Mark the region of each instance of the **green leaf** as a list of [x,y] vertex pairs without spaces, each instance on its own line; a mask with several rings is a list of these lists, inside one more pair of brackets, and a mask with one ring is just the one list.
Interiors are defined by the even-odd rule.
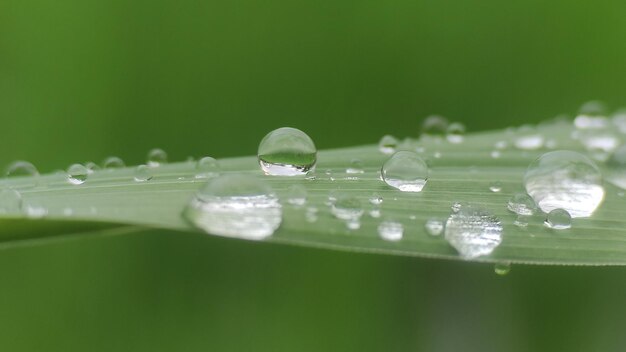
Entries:
[[[520,150],[511,146],[521,135],[538,134],[558,148],[587,153],[581,142],[571,138],[573,128],[570,123],[556,122],[533,128],[468,134],[462,143],[454,144],[438,138],[406,139],[399,149],[417,150],[429,163],[431,172],[427,185],[421,193],[399,192],[380,181],[379,169],[387,157],[374,145],[319,151],[316,178],[266,176],[261,173],[255,156],[218,160],[223,173],[247,173],[265,179],[282,199],[287,198],[291,185],[300,184],[307,189],[307,203],[303,208],[283,203],[283,221],[280,229],[265,241],[271,242],[361,252],[454,259],[460,258],[457,252],[440,236],[429,236],[423,226],[429,218],[447,219],[453,202],[467,202],[485,209],[500,219],[504,227],[502,244],[491,254],[474,261],[541,264],[594,265],[626,265],[626,202],[619,188],[605,181],[606,199],[592,217],[572,219],[572,229],[556,231],[543,226],[544,214],[533,215],[526,228],[515,226],[516,215],[507,210],[506,204],[511,196],[523,191],[522,178],[528,164],[548,149]],[[5,179],[4,185],[18,190],[23,198],[24,207],[39,206],[48,210],[45,219],[27,220],[21,214],[5,215],[0,222],[0,242],[7,246],[22,242],[35,243],[48,239],[132,233],[148,228],[166,229],[177,235],[186,232],[199,231],[181,216],[189,201],[206,180],[196,178],[195,162],[179,162],[152,168],[153,177],[150,181],[138,182],[133,179],[134,168],[95,171],[83,185],[70,185],[62,174]],[[350,230],[330,213],[327,203],[329,193],[338,191],[360,199],[366,212],[358,230]],[[405,230],[402,240],[395,242],[383,241],[376,230],[381,221],[389,218],[402,222]],[[382,218],[373,218],[366,213],[372,206],[368,201],[376,193],[383,197]],[[365,170],[364,174],[346,174],[345,170],[354,159],[360,159]],[[305,214],[308,207],[318,208],[318,219],[314,222],[307,221]],[[504,140],[510,147],[498,151],[499,157],[491,157],[496,144]],[[493,182],[500,182],[502,191],[494,193],[488,189]],[[606,176],[610,171],[603,163],[598,163]]]

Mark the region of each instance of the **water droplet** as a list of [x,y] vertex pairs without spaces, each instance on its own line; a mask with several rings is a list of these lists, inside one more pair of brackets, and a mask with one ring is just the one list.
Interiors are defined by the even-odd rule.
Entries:
[[135,168],[134,176],[134,180],[139,182],[143,182],[151,180],[153,177],[152,170],[146,165],[140,165]]
[[380,205],[382,204],[384,200],[382,196],[377,193],[374,193],[369,199],[370,204],[375,205]]
[[318,209],[314,207],[308,207],[306,210],[305,214],[305,218],[307,222],[312,223],[316,222],[318,218]]
[[579,153],[571,151],[555,151],[544,154],[529,165],[524,177],[524,182],[527,193],[532,197],[541,210],[547,213],[555,209],[565,209],[573,218],[590,216],[602,202],[604,197],[604,191],[601,174],[598,168],[590,159]]
[[339,197],[331,206],[331,213],[337,218],[345,221],[348,228],[351,229],[358,229],[360,226],[360,219],[364,212],[364,210],[361,205],[361,202],[357,198],[351,197]]
[[93,174],[96,171],[100,170],[100,166],[93,162],[88,162],[84,164],[87,169],[89,174]]
[[6,172],[6,177],[19,177],[34,176],[38,176],[39,172],[33,164],[27,161],[18,160],[12,163],[7,167]]
[[451,205],[451,210],[454,214],[455,213],[459,212],[462,207],[468,205],[464,202],[456,202]]
[[157,167],[163,164],[167,163],[168,158],[167,154],[164,150],[157,148],[153,148],[155,149],[150,150],[147,156],[147,166],[152,167]]
[[67,171],[67,181],[74,185],[81,185],[86,181],[89,174],[89,170],[84,165],[78,164],[72,164]]
[[523,228],[527,227],[529,222],[530,216],[526,215],[517,215],[515,222],[514,220],[514,225],[518,227]]
[[495,143],[494,146],[496,149],[501,150],[506,149],[508,146],[508,142],[505,140],[500,140]]
[[126,167],[124,162],[121,158],[114,156],[110,156],[105,159],[102,164],[104,169],[109,170]]
[[307,197],[307,193],[306,188],[301,185],[293,185],[289,187],[287,200],[289,204],[296,206],[303,206],[306,202]]
[[492,158],[496,159],[501,157],[501,152],[497,150],[495,150],[491,152],[490,155]]
[[533,133],[533,134],[524,135],[517,138],[514,143],[515,147],[522,150],[536,150],[542,147],[544,143],[544,138],[542,135]]
[[183,215],[193,224],[208,233],[223,236],[241,238],[251,240],[262,240],[272,235],[278,228],[282,221],[282,208],[276,196],[270,187],[262,180],[246,175],[223,175],[211,179],[196,194],[187,207]]
[[196,173],[195,178],[208,178],[215,177],[219,175],[220,169],[219,165],[216,159],[207,156],[202,158],[197,161],[196,166]]
[[427,165],[422,158],[414,152],[406,151],[401,151],[392,155],[383,165],[381,171],[381,177],[386,184],[403,192],[420,192],[427,182],[429,170]]
[[444,117],[436,115],[430,115],[423,121],[421,133],[425,135],[436,136],[441,136],[445,135],[448,125],[448,120]]
[[443,221],[439,219],[431,218],[426,221],[425,225],[425,229],[428,234],[432,236],[440,236],[444,229],[444,223]]
[[446,133],[446,137],[449,142],[455,144],[462,143],[464,138],[465,128],[465,126],[461,123],[455,122],[450,124],[447,128]]
[[350,167],[346,168],[346,173],[349,174],[362,174],[364,173],[363,164],[361,160],[359,159],[352,159]]
[[457,213],[452,213],[446,222],[444,234],[446,239],[459,253],[464,258],[469,259],[489,254],[502,242],[502,225],[499,219],[486,211],[476,207],[467,205],[462,207]]
[[613,114],[612,119],[613,124],[617,127],[620,133],[625,134],[626,132],[626,109],[623,108],[618,110]]
[[398,241],[402,239],[404,230],[402,223],[394,221],[388,220],[380,223],[378,227],[378,233],[382,239],[389,241]]
[[489,189],[492,192],[497,193],[501,191],[502,190],[502,186],[501,182],[497,181],[495,181],[490,184]]
[[510,272],[511,268],[511,266],[510,262],[499,262],[494,265],[494,272],[498,275],[502,276],[506,275]]
[[589,151],[600,151],[608,153],[613,151],[619,146],[620,142],[619,138],[615,135],[613,131],[607,130],[592,129],[590,130],[581,131],[578,135],[578,139],[585,147]]
[[563,209],[554,209],[548,213],[546,219],[544,223],[547,227],[558,230],[565,229],[569,229],[571,226],[571,218],[570,213]]
[[384,135],[379,142],[379,151],[384,154],[392,154],[395,152],[399,142],[394,136],[388,135]]
[[22,199],[21,195],[18,191],[11,189],[6,188],[0,191],[0,214],[15,214],[20,212],[22,205]]
[[29,218],[35,219],[39,219],[45,217],[48,213],[48,209],[37,200],[27,199],[22,201],[22,212]]
[[369,210],[368,214],[373,218],[380,218],[381,216],[381,211],[380,207],[377,206]]
[[511,197],[508,202],[507,207],[509,210],[519,215],[527,215],[525,216],[531,215],[535,213],[537,207],[535,201],[528,195],[524,193],[518,193]]
[[267,134],[262,140],[259,145],[258,152],[258,158],[260,166],[264,173],[268,175],[281,176],[290,176],[303,175],[315,167],[317,155],[317,150],[312,140],[307,134],[300,130],[294,128],[284,127],[275,130]]
[[574,120],[574,124],[576,128],[581,129],[587,129],[606,128],[609,122],[606,116],[607,109],[605,103],[598,101],[589,101],[581,106],[579,113]]

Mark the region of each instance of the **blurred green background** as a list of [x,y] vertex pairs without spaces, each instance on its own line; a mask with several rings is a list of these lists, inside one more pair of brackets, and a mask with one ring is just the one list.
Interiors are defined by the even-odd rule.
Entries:
[[[142,162],[148,149],[158,146],[168,151],[172,160],[184,160],[188,155],[223,157],[254,154],[260,137],[272,129],[287,125],[308,131],[320,149],[376,142],[382,134],[417,135],[422,117],[434,112],[465,123],[471,132],[541,121],[561,113],[572,113],[587,99],[603,99],[613,107],[625,106],[626,69],[626,1],[595,1],[483,0],[321,1],[1,0],[0,5],[0,111],[1,165],[16,159],[30,160],[44,172],[116,154],[132,165]],[[134,236],[82,240],[0,252],[0,351],[457,351],[623,351],[626,345],[626,268],[531,267],[515,266],[507,277],[497,277],[488,265],[324,251],[156,231]]]

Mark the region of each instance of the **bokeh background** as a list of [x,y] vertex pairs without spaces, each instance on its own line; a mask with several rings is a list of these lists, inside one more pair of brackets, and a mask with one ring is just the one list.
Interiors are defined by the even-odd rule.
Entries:
[[[386,132],[398,136],[417,135],[422,118],[434,112],[465,123],[470,132],[536,122],[564,113],[574,113],[585,100],[602,99],[615,108],[626,104],[626,2],[609,0],[585,1],[493,0],[289,1],[149,0],[1,0],[0,11],[0,165],[16,159],[30,160],[44,172],[116,154],[132,165],[142,162],[148,149],[161,146],[175,160],[207,155],[222,157],[254,154],[260,137],[272,129],[288,125],[308,131],[320,149],[374,143]],[[331,351],[622,351],[626,345],[626,268],[536,267],[515,266],[507,277],[496,277],[489,265],[335,252],[155,231],[141,235],[75,241],[0,251],[0,351]]]

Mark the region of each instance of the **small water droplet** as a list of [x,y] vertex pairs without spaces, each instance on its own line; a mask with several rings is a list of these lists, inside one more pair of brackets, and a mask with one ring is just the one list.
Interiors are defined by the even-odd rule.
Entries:
[[454,214],[455,213],[459,212],[462,207],[468,205],[464,202],[456,202],[451,205],[451,210]]
[[495,181],[490,184],[489,189],[492,192],[497,193],[501,191],[502,190],[502,186],[501,182],[497,181]]
[[143,182],[151,180],[153,177],[152,170],[146,165],[140,165],[135,168],[134,176],[134,180],[139,182]]
[[262,140],[259,145],[258,152],[258,158],[260,166],[264,173],[268,175],[281,176],[294,176],[306,174],[309,170],[314,169],[317,158],[317,150],[312,140],[307,134],[300,130],[294,128],[284,127],[275,130],[267,134]]
[[399,142],[397,138],[393,136],[389,135],[384,135],[379,142],[379,151],[384,154],[392,154],[395,152]]
[[386,184],[403,192],[421,192],[427,181],[429,171],[427,165],[422,158],[414,152],[406,151],[401,151],[392,155],[383,165],[381,171],[381,177]]
[[346,173],[349,174],[363,174],[364,172],[363,164],[361,160],[359,159],[353,159],[351,162],[350,166],[346,169]]
[[457,213],[452,213],[446,223],[444,232],[445,238],[459,253],[464,258],[469,259],[490,254],[502,242],[502,225],[499,219],[486,211],[476,207],[467,205],[462,207]]
[[571,215],[566,210],[562,209],[554,209],[547,214],[546,219],[544,223],[547,227],[558,230],[567,229],[571,228]]
[[617,127],[620,133],[625,134],[626,134],[626,108],[624,108],[617,110],[612,116],[612,120],[613,124]]
[[507,148],[509,144],[506,140],[499,140],[501,141],[497,141],[494,145],[495,148],[499,150],[502,150]]
[[591,129],[578,132],[578,139],[588,151],[592,152],[596,152],[598,151],[602,152],[609,153],[616,149],[620,145],[620,140],[615,134],[612,130]]
[[521,228],[525,228],[527,227],[529,222],[530,216],[526,215],[517,215],[515,222],[514,220],[514,225]]
[[524,135],[517,138],[514,143],[515,147],[522,150],[536,150],[542,147],[544,143],[544,137],[540,134],[533,133],[533,134]]
[[537,207],[535,201],[528,195],[524,193],[518,193],[511,197],[508,202],[507,207],[509,210],[519,215],[527,215],[525,216],[531,215],[535,212]]
[[93,174],[96,171],[100,170],[100,166],[93,162],[88,162],[84,164],[87,169],[89,174]]
[[68,183],[75,185],[80,185],[84,183],[87,179],[89,174],[89,170],[85,166],[81,164],[72,164],[67,171],[67,179]]
[[524,176],[524,184],[527,192],[534,200],[541,210],[547,213],[555,209],[565,209],[573,218],[590,216],[602,202],[604,197],[604,190],[600,170],[591,160],[579,153],[571,151],[553,151],[543,155],[530,164]]
[[262,240],[272,235],[278,228],[282,221],[282,208],[276,196],[270,187],[263,181],[254,177],[246,175],[224,175],[209,179],[206,185],[199,190],[184,211],[184,217],[196,226],[208,233],[223,236],[241,238],[251,240]]
[[289,204],[296,206],[302,206],[306,203],[307,197],[307,192],[305,187],[301,185],[293,185],[289,187],[287,200]]
[[444,229],[444,223],[441,219],[431,218],[426,221],[426,222],[424,226],[427,233],[432,236],[440,236]]
[[358,229],[360,226],[360,219],[364,212],[364,210],[359,199],[352,197],[339,197],[331,206],[331,213],[337,218],[345,221],[348,228],[351,229]]
[[510,272],[511,268],[511,266],[510,262],[499,262],[494,265],[494,272],[498,275],[502,276],[506,275]]
[[379,207],[375,207],[371,209],[370,209],[368,213],[372,218],[380,218],[381,216],[381,210]]
[[209,178],[219,176],[220,168],[217,160],[211,157],[206,156],[198,160],[196,164],[196,173],[195,178]]
[[308,207],[306,210],[305,214],[305,218],[307,222],[312,223],[316,222],[318,219],[318,209],[314,207]]
[[20,212],[22,205],[22,198],[21,194],[17,191],[9,188],[4,188],[0,193],[0,214],[15,214]]
[[437,115],[431,115],[426,118],[423,122],[421,131],[423,135],[437,136],[441,136],[445,135],[448,125],[448,120],[444,117]]
[[501,156],[501,152],[497,150],[493,150],[490,154],[490,156],[494,159],[500,158]]
[[26,199],[22,201],[22,211],[26,217],[34,219],[38,219],[43,218],[48,214],[47,208],[38,201],[30,199],[26,200]]
[[38,176],[39,172],[33,164],[27,161],[20,160],[12,163],[7,167],[6,172],[6,177],[19,177],[34,176]]
[[579,111],[579,114],[575,117],[574,122],[575,127],[579,129],[589,129],[606,128],[609,122],[606,116],[607,108],[603,102],[599,101],[589,101],[582,105]]
[[109,156],[111,157],[107,157],[103,162],[102,165],[104,169],[109,170],[126,167],[124,162],[121,158],[114,156]]
[[154,148],[149,151],[147,157],[147,166],[152,167],[157,167],[163,164],[167,163],[168,158],[167,153],[163,150],[158,148]]
[[378,227],[378,233],[382,239],[389,241],[398,241],[402,239],[404,230],[402,223],[394,221],[388,220],[380,223]]
[[465,127],[462,123],[456,122],[450,124],[447,128],[446,133],[446,137],[448,141],[449,142],[455,144],[462,143],[464,139]]
[[380,205],[382,204],[384,200],[382,196],[377,193],[374,193],[369,199],[370,204],[375,205]]

